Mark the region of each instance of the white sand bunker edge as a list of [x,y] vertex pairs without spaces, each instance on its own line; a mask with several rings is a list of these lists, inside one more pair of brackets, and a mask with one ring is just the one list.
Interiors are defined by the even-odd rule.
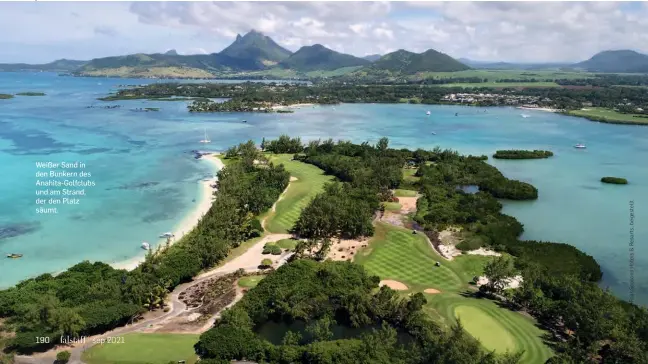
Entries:
[[404,284],[398,281],[392,280],[381,280],[379,284],[380,287],[385,286],[386,286],[394,290],[408,290],[408,287]]

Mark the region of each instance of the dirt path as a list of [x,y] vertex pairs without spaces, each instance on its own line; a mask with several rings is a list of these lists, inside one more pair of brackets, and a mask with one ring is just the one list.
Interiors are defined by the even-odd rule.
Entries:
[[[156,326],[162,326],[186,311],[187,307],[179,298],[180,293],[192,286],[214,277],[229,274],[241,269],[251,272],[259,271],[258,266],[263,258],[267,258],[262,253],[265,243],[274,242],[292,237],[290,234],[268,234],[244,253],[223,265],[195,277],[193,281],[178,286],[167,296],[167,304],[170,310],[161,316],[143,320],[131,325],[123,326],[102,334],[86,338],[85,344],[77,344],[70,347],[59,347],[44,353],[39,353],[33,356],[17,356],[15,363],[36,363],[51,364],[54,360],[57,352],[67,350],[71,352],[70,364],[82,364],[81,358],[82,352],[93,346],[92,341],[107,337],[122,336],[126,334],[136,332]],[[273,256],[276,267],[285,264],[290,254],[279,256]],[[209,322],[213,323],[218,316],[218,312]],[[207,330],[211,327],[206,324],[203,328]],[[241,298],[237,297],[236,302]]]

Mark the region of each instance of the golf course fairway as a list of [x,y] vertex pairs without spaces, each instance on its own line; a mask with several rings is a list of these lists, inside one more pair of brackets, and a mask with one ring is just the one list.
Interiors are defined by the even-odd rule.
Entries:
[[286,170],[290,173],[291,177],[297,178],[297,180],[292,181],[279,202],[277,202],[275,211],[270,211],[267,216],[265,226],[266,231],[272,233],[287,233],[293,226],[299,217],[302,211],[307,205],[318,193],[322,191],[325,183],[334,180],[332,176],[324,175],[322,170],[313,165],[291,160],[294,155],[288,154],[271,154],[267,156],[274,165],[283,164]]

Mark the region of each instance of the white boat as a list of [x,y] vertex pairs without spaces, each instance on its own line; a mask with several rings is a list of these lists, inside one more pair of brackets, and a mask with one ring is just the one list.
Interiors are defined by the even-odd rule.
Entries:
[[436,132],[431,132],[432,135],[436,135]]
[[531,116],[526,114],[522,114],[520,115],[524,118],[527,118]]
[[165,238],[174,237],[174,234],[170,232],[166,232],[166,233],[160,235],[160,238]]
[[150,244],[146,242],[142,242],[141,247],[142,249],[146,250],[150,250]]
[[579,144],[581,143],[577,144],[573,147],[575,148],[580,149],[584,149],[587,147],[583,144]]
[[427,115],[431,115],[431,111],[427,111],[426,114]]
[[206,131],[206,127],[204,130],[204,139],[199,141],[201,142],[199,143],[210,143],[211,141],[210,139],[209,141]]

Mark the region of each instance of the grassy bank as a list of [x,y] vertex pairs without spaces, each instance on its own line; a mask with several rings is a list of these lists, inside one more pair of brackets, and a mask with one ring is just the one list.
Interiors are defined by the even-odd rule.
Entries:
[[189,334],[159,334],[155,333],[147,334],[132,333],[124,336],[124,342],[112,344],[96,345],[83,353],[82,359],[85,363],[92,364],[128,364],[137,363],[166,364],[170,362],[177,362],[181,360],[185,360],[187,364],[195,364],[198,358],[194,351],[193,345],[198,341],[199,335]]
[[283,164],[292,177],[298,178],[292,181],[281,199],[276,205],[276,210],[268,213],[265,226],[267,231],[273,233],[285,233],[292,227],[299,216],[302,210],[314,196],[318,194],[322,190],[325,183],[333,179],[331,176],[324,175],[322,170],[312,165],[296,161],[292,161],[292,155],[286,154],[281,154],[277,155],[267,155],[275,165]]
[[583,117],[593,121],[608,123],[621,124],[648,125],[648,116],[635,114],[625,114],[610,109],[600,108],[596,108],[586,108],[579,110],[574,110],[566,112],[567,115]]

